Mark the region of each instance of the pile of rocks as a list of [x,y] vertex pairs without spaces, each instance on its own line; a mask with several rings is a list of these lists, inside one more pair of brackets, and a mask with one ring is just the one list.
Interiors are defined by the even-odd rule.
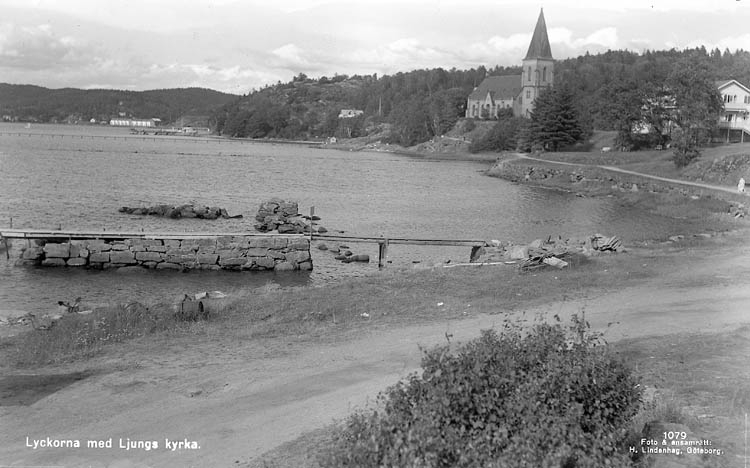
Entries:
[[333,254],[335,259],[340,261],[343,263],[353,263],[351,262],[369,263],[370,259],[369,255],[365,254],[354,254],[347,245],[339,245],[335,250],[328,247],[325,243],[318,244],[318,249],[324,251],[329,251]]
[[242,218],[242,215],[230,216],[224,208],[201,206],[196,206],[191,204],[187,204],[176,206],[163,204],[147,207],[120,207],[119,212],[128,214],[139,215],[149,215],[165,217],[174,219],[181,218],[192,218],[207,219],[211,220],[221,218]]
[[742,203],[731,203],[727,212],[735,218],[742,218],[747,216],[748,212],[746,206]]
[[499,262],[519,264],[524,268],[547,265],[563,268],[568,265],[564,260],[575,254],[590,256],[602,252],[621,252],[625,250],[620,239],[616,236],[609,237],[598,234],[582,239],[563,239],[559,236],[555,238],[549,237],[545,240],[539,239],[525,245],[509,243],[505,244],[496,240],[489,241],[484,247],[475,248],[472,252],[470,262],[475,263],[495,263]]
[[287,201],[277,198],[272,198],[271,200],[261,203],[255,218],[257,222],[254,226],[256,230],[262,232],[277,231],[280,233],[304,233],[310,231],[310,226],[308,222],[308,218],[299,214],[298,209],[298,203]]

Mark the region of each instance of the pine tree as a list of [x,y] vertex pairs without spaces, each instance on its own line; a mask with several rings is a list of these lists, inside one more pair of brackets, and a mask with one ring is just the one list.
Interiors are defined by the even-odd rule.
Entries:
[[579,141],[584,137],[578,114],[573,104],[573,93],[566,87],[555,87],[544,90],[536,99],[530,117],[528,129],[529,135],[533,148],[545,149],[555,151]]

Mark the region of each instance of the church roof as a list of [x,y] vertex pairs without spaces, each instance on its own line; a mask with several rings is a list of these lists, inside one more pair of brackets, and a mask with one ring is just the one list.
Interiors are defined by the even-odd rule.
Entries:
[[522,75],[511,75],[509,76],[491,76],[484,79],[481,83],[469,96],[469,100],[484,100],[489,92],[493,101],[502,100],[515,99],[521,91],[521,87]]
[[541,9],[538,19],[528,51],[524,60],[531,59],[552,59],[550,43],[548,38],[545,18]]

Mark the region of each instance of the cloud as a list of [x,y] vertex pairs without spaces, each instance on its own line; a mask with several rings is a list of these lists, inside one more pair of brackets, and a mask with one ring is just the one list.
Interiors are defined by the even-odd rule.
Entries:
[[57,37],[50,25],[44,24],[33,26],[19,26],[9,23],[2,23],[0,27],[0,66],[31,70],[37,70],[47,68],[51,65],[64,66],[73,66],[85,63],[91,59],[91,46],[70,36]]
[[748,46],[750,45],[750,33],[746,33],[738,36],[729,36],[718,39],[720,40],[711,41],[699,39],[688,42],[684,47],[689,48],[694,48],[703,46],[708,50],[712,50],[717,48],[722,52],[727,49],[734,51],[738,49],[748,50]]
[[455,57],[451,52],[426,45],[415,38],[402,38],[374,48],[359,48],[351,53],[347,60],[347,66],[359,68],[358,72],[377,71],[383,73],[390,73],[421,68],[444,67],[451,63]]
[[310,54],[305,52],[304,50],[294,44],[291,43],[275,49],[271,53],[276,59],[276,65],[280,67],[290,68],[297,68],[306,69],[310,67],[310,63],[307,58]]

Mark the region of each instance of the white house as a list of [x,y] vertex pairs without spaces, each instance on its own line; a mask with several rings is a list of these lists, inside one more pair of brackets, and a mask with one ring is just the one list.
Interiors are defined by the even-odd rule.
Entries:
[[110,120],[110,126],[118,126],[141,127],[156,127],[158,119],[141,119],[119,118],[115,118]]
[[725,80],[716,82],[724,104],[724,108],[719,120],[719,129],[726,129],[727,141],[729,141],[730,133],[739,133],[741,141],[744,142],[745,136],[750,137],[750,88],[735,80]]
[[502,109],[512,109],[514,115],[528,117],[533,107],[533,103],[541,91],[553,84],[554,61],[551,52],[544,15],[542,10],[539,15],[527,53],[522,62],[523,66],[522,75],[498,76],[486,77],[479,86],[474,89],[467,99],[466,118],[495,118]]

